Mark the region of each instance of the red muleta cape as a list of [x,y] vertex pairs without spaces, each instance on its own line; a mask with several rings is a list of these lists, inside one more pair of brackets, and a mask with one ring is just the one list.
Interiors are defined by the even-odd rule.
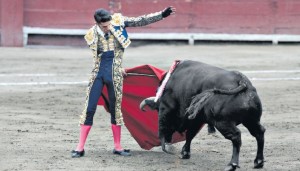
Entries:
[[[141,101],[148,97],[152,97],[156,95],[156,91],[158,87],[161,80],[166,72],[164,70],[154,67],[150,65],[143,65],[132,68],[126,69],[127,76],[124,77],[123,88],[123,94],[122,105],[121,109],[123,114],[125,125],[133,137],[137,142],[141,148],[148,150],[156,146],[160,146],[160,141],[158,135],[158,112],[156,111],[150,110],[150,108],[146,107],[146,112],[141,111],[139,108]],[[108,111],[108,102],[103,99],[108,99],[107,89],[104,87],[102,95],[97,104],[105,107],[106,111]],[[176,132],[173,136],[172,143],[180,142],[185,140],[185,134],[180,134]]]

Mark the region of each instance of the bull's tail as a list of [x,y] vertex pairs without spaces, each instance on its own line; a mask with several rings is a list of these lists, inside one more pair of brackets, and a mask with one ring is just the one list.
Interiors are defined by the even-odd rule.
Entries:
[[207,90],[193,97],[193,98],[189,107],[187,108],[186,113],[187,114],[189,119],[194,119],[197,115],[203,108],[209,100],[212,97],[216,94],[220,94],[231,95],[236,94],[246,89],[247,87],[246,83],[241,81],[239,84],[239,86],[231,90],[213,89]]
[[187,109],[186,112],[186,116],[187,114],[189,119],[194,119],[196,116],[201,110],[208,101],[214,94],[214,91],[212,90],[208,90],[204,92],[202,92],[202,93],[195,96],[194,96],[190,105]]

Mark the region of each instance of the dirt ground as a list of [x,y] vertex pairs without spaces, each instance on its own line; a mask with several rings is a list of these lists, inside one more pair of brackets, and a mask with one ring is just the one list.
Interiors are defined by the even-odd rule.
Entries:
[[[86,153],[85,157],[74,159],[70,157],[70,151],[76,147],[79,135],[78,119],[84,105],[85,95],[85,90],[92,65],[91,52],[86,48],[49,47],[5,48],[1,47],[0,52],[0,128],[1,132],[0,147],[0,170],[127,170],[191,170],[210,171],[223,170],[231,157],[232,148],[231,143],[218,133],[214,136],[208,135],[206,125],[193,140],[191,149],[192,155],[190,160],[182,160],[176,155],[170,155],[162,152],[159,146],[148,151],[141,149],[124,126],[123,128],[122,142],[123,146],[132,150],[132,157],[117,156],[112,154],[113,144],[109,115],[99,106],[94,119],[94,125],[89,136],[85,147]],[[262,171],[300,170],[300,50],[299,45],[236,45],[221,44],[217,45],[198,45],[194,46],[180,45],[152,45],[127,48],[125,53],[123,66],[127,68],[145,64],[150,64],[159,68],[168,69],[174,59],[188,59],[200,61],[231,70],[240,70],[251,79],[258,92],[263,105],[263,114],[261,122],[267,130],[265,134],[265,165]],[[242,144],[240,156],[240,171],[253,170],[253,163],[256,153],[256,141],[243,126],[239,126],[242,132]],[[183,143],[174,144],[179,152]]]

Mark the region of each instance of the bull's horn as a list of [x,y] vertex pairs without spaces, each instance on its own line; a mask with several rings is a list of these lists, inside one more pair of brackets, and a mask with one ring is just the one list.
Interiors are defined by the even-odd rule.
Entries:
[[145,111],[145,108],[144,110],[145,105],[148,105],[146,104],[146,100],[149,101],[153,101],[154,103],[155,97],[151,97],[144,99],[140,104],[140,110]]

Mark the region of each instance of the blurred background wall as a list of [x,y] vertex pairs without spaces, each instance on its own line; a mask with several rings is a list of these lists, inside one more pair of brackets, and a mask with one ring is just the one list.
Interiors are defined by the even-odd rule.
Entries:
[[[0,32],[1,46],[24,46],[24,27],[35,28],[64,29],[77,29],[86,30],[94,24],[93,15],[96,8],[105,8],[112,12],[120,12],[126,16],[137,16],[160,11],[171,5],[177,8],[177,13],[161,22],[140,28],[128,28],[129,33],[189,33],[220,34],[224,33],[229,34],[256,34],[269,35],[273,34],[300,35],[300,0],[0,0]],[[63,45],[67,44],[72,45],[78,45],[83,44],[82,35],[78,38],[71,35],[63,35],[31,33],[26,39],[28,44],[42,44],[46,42],[54,44]]]

